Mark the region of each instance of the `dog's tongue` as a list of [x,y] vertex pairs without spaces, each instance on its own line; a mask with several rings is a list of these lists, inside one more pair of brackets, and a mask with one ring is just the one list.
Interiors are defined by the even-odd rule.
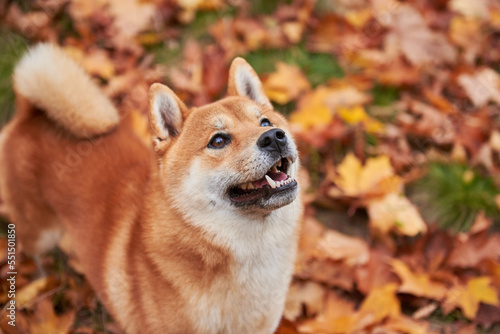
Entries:
[[[281,172],[273,173],[275,172],[268,172],[267,175],[272,179],[275,181],[281,181],[286,180],[287,176],[285,173]],[[266,181],[265,177],[261,179],[254,182],[253,183],[256,188],[261,188],[268,184],[267,179]]]

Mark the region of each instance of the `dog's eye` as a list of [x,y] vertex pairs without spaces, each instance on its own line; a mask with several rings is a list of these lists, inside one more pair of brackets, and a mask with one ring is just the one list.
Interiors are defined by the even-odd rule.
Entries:
[[267,127],[272,126],[271,122],[266,118],[263,118],[260,123],[261,127]]
[[230,136],[223,134],[217,134],[211,139],[208,145],[209,148],[218,149],[220,149],[224,147],[229,143],[231,139]]

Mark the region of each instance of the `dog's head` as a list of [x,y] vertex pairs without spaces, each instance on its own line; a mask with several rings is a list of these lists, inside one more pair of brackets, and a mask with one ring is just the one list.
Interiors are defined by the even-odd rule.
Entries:
[[296,179],[298,168],[298,156],[296,147],[289,131],[286,119],[274,110],[264,93],[262,85],[257,75],[246,61],[237,57],[231,65],[229,79],[228,97],[211,104],[196,108],[188,109],[178,97],[166,86],[159,84],[152,85],[150,92],[150,122],[153,146],[159,161],[159,171],[163,189],[168,196],[174,200],[181,209],[189,207],[189,211],[213,210],[218,208],[244,214],[265,215],[293,202],[299,193]]

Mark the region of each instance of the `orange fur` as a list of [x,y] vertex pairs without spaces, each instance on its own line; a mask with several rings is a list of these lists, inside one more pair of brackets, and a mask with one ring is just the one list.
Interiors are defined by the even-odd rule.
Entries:
[[[40,92],[44,87],[31,86],[29,95],[16,76],[17,115],[0,133],[0,192],[6,214],[16,225],[17,235],[24,251],[29,254],[39,254],[55,246],[63,238],[64,249],[72,255],[105,305],[126,333],[273,333],[279,321],[292,271],[296,242],[296,224],[301,208],[296,198],[299,191],[294,187],[239,206],[232,202],[228,190],[240,184],[258,179],[273,166],[276,153],[264,151],[255,144],[269,128],[259,126],[264,116],[289,139],[282,148],[290,160],[290,173],[296,175],[298,166],[297,153],[284,118],[272,110],[256,74],[244,60],[236,59],[231,69],[229,97],[203,107],[188,109],[166,86],[154,84],[150,92],[150,119],[152,134],[152,148],[147,147],[126,123],[114,124],[115,115],[109,107],[87,105],[100,109],[87,112],[65,94],[52,89],[47,99]],[[78,99],[93,99],[97,88],[87,79],[70,87],[60,87],[60,91],[80,87]],[[20,65],[24,70],[22,76],[43,75],[35,52]],[[214,149],[207,144],[216,133],[231,135],[231,142],[221,149]],[[45,61],[59,63],[62,52],[58,49]],[[96,113],[104,113],[105,123],[95,120]],[[58,73],[69,86],[74,84],[62,73]],[[37,82],[47,82],[47,78],[40,77]],[[69,125],[69,119],[80,121]]]

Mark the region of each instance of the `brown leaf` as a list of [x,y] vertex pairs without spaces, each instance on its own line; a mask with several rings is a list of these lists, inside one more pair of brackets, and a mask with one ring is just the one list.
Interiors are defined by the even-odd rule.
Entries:
[[474,322],[480,325],[485,328],[489,328],[495,323],[500,323],[500,307],[492,305],[481,303],[478,311],[475,318],[474,317]]
[[117,30],[119,35],[130,38],[135,36],[140,32],[146,29],[150,24],[154,14],[155,8],[153,4],[147,2],[135,0],[106,0],[109,6],[109,11],[114,17],[113,25]]
[[458,82],[464,89],[467,95],[477,108],[485,106],[490,100],[500,105],[500,76],[497,72],[490,68],[484,68],[477,71],[473,74],[461,74],[458,78]]
[[316,248],[312,251],[312,255],[316,258],[320,260],[328,259],[345,261],[348,266],[362,265],[368,262],[369,256],[369,249],[367,244],[364,240],[357,238],[348,236],[332,230],[327,230],[323,236],[319,241]]
[[370,252],[370,256],[369,261],[365,264],[356,268],[355,271],[355,279],[357,288],[364,294],[367,295],[374,288],[392,283],[397,283],[398,281],[397,276],[393,273],[389,264],[390,255],[386,254],[381,251],[372,249]]
[[[286,319],[294,321],[301,316],[312,317],[322,312],[323,308],[325,294],[325,290],[321,285],[311,281],[305,282],[293,282],[290,287],[285,305],[284,316]],[[303,309],[305,309],[305,314],[301,314]]]
[[36,305],[33,314],[29,318],[29,326],[31,334],[63,333],[67,333],[73,324],[75,317],[75,311],[73,310],[68,311],[61,316],[57,316],[54,312],[52,301],[48,298],[39,301]]
[[324,261],[313,260],[308,263],[303,272],[298,274],[302,277],[308,277],[315,281],[341,288],[347,291],[352,291],[354,284],[354,269],[346,264],[342,261],[322,260]]
[[418,65],[448,63],[455,63],[457,55],[456,49],[447,41],[445,35],[434,32],[428,28],[424,19],[418,11],[411,6],[407,5],[401,5],[391,18],[389,25],[393,30],[385,39],[386,43],[394,43],[411,63]]
[[292,322],[288,320],[283,318],[280,323],[279,327],[277,329],[274,334],[299,334],[295,326]]
[[463,234],[458,237],[455,243],[455,246],[447,262],[451,266],[463,268],[475,268],[481,261],[489,259],[497,259],[500,255],[500,235],[498,234],[489,235],[486,231],[472,235],[467,235]]

